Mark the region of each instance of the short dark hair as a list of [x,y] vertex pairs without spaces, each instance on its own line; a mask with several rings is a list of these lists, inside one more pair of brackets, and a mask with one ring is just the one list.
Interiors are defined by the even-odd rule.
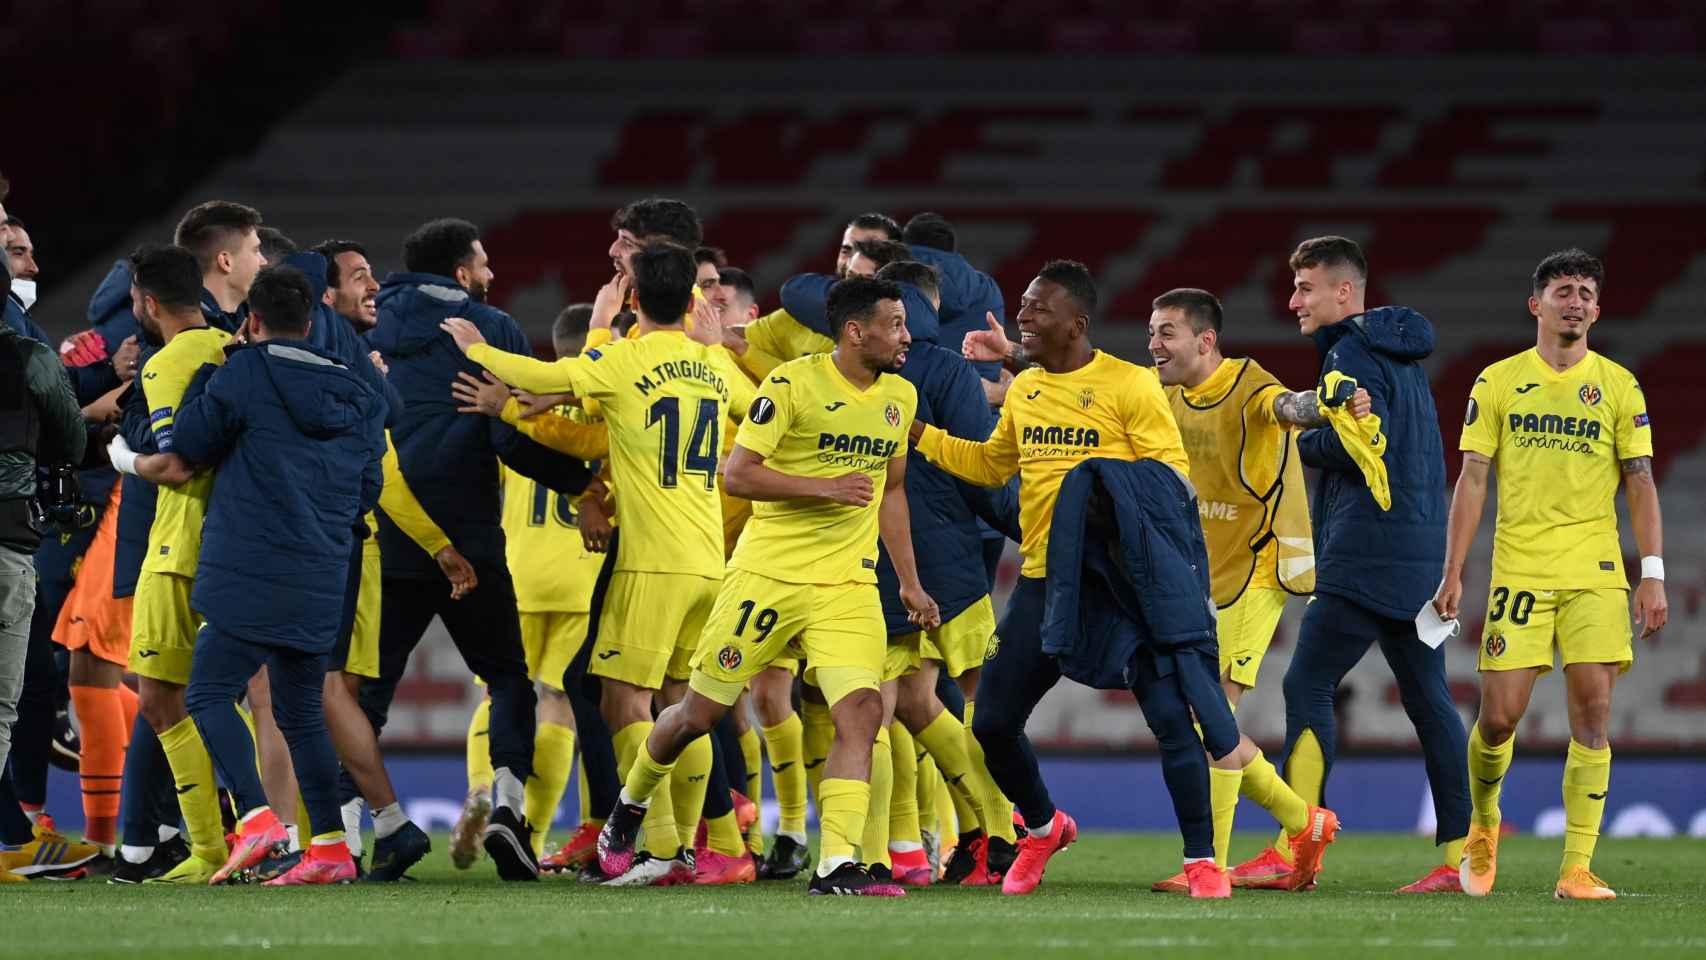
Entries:
[[185,310],[198,308],[203,290],[203,272],[197,259],[189,250],[175,245],[152,245],[139,248],[130,255],[129,261],[133,285],[163,305]]
[[9,215],[4,219],[4,224],[9,227],[27,231],[27,227],[24,221],[15,216]]
[[878,212],[866,212],[853,217],[845,227],[882,231],[888,240],[898,242],[902,240],[903,230],[895,219],[885,214]]
[[696,266],[689,248],[669,241],[655,240],[634,253],[630,258],[635,300],[640,310],[655,324],[677,324],[692,306],[696,272]]
[[924,212],[916,215],[908,221],[903,230],[902,238],[905,243],[926,246],[946,251],[955,251],[957,244],[957,236],[952,224],[941,215],[933,212]]
[[855,251],[876,263],[879,270],[891,263],[913,259],[910,250],[902,243],[884,240],[861,240],[854,244]]
[[1368,274],[1368,264],[1361,247],[1354,241],[1341,236],[1324,236],[1303,240],[1289,259],[1289,265],[1293,272],[1316,267],[1331,269],[1343,266],[1351,267],[1360,281],[1366,282]]
[[1223,309],[1219,300],[1208,291],[1197,288],[1176,288],[1156,297],[1152,302],[1152,308],[1156,310],[1175,308],[1182,311],[1195,333],[1200,335],[1207,329],[1212,329],[1218,334],[1222,329]]
[[835,340],[839,341],[847,321],[852,320],[866,322],[877,303],[883,300],[901,300],[902,290],[897,283],[872,277],[850,276],[835,283],[829,290],[826,306],[826,313]]
[[299,250],[299,246],[290,238],[277,228],[262,225],[256,231],[261,243],[261,251],[264,258],[271,262],[277,262]]
[[880,268],[875,276],[879,279],[912,285],[928,297],[940,298],[940,272],[933,266],[914,260],[901,260],[889,263]]
[[696,212],[687,203],[674,199],[653,197],[631,202],[615,212],[611,219],[611,228],[618,231],[627,230],[640,240],[661,237],[690,249],[698,247],[703,240],[702,225]]
[[264,268],[257,274],[248,296],[248,303],[252,314],[258,315],[261,323],[270,334],[303,336],[308,330],[314,302],[313,292],[309,280],[301,270],[287,264],[276,264]]
[[1570,248],[1548,254],[1535,268],[1532,278],[1532,288],[1535,295],[1541,294],[1552,281],[1560,277],[1582,277],[1594,280],[1596,291],[1603,293],[1604,279],[1604,266],[1600,259],[1578,248]]
[[1076,302],[1086,317],[1094,317],[1097,305],[1097,291],[1091,272],[1085,264],[1074,260],[1058,259],[1046,262],[1037,274],[1038,278],[1050,281],[1062,287]]
[[261,215],[256,209],[239,203],[215,200],[203,203],[191,208],[180,221],[174,233],[174,242],[194,254],[204,274],[211,270],[218,253],[228,248],[234,239],[258,229],[262,223]]
[[583,345],[589,332],[593,306],[589,303],[578,303],[564,307],[553,321],[551,334],[554,347],[558,347],[560,353],[562,344],[571,343]]
[[696,266],[708,263],[712,264],[720,269],[727,266],[727,258],[725,253],[721,248],[707,245],[703,245],[696,248],[693,255]]
[[470,221],[454,218],[440,218],[424,224],[405,239],[402,251],[405,271],[453,277],[457,266],[465,265],[474,255],[473,245],[480,237],[478,228]]
[[732,287],[751,299],[756,300],[756,288],[751,276],[743,269],[735,267],[724,267],[719,270],[719,284]]
[[361,255],[364,259],[368,257],[365,247],[359,243],[347,240],[327,239],[311,249],[324,257],[327,262],[327,282],[330,287],[337,287],[341,282],[341,269],[337,261],[337,256],[342,253],[353,252]]

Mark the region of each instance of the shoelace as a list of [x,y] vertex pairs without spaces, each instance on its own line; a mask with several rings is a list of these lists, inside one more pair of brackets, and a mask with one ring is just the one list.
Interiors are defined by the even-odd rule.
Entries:
[[1492,846],[1490,840],[1479,838],[1470,842],[1466,848],[1469,855],[1471,871],[1476,874],[1481,874],[1486,872],[1490,865],[1492,854]]

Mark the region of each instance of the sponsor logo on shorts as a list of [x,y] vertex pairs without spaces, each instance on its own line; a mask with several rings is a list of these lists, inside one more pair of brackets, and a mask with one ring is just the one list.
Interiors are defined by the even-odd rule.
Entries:
[[1503,655],[1507,648],[1506,640],[1502,633],[1494,633],[1487,636],[1485,642],[1485,651],[1489,658],[1497,658]]
[[885,421],[892,427],[899,427],[901,420],[901,411],[897,404],[891,402],[886,405],[884,413]]
[[724,671],[734,671],[739,669],[743,662],[743,656],[739,648],[734,645],[730,644],[721,648],[717,655],[717,663]]
[[619,656],[621,651],[616,649],[611,649],[598,654],[598,658],[602,660],[607,660],[616,656]]
[[1235,663],[1240,667],[1248,665],[1248,664],[1252,658],[1251,656],[1247,656],[1240,658],[1236,658]]
[[1600,561],[1598,565],[1601,571],[1614,572],[1616,569],[1616,565],[1614,561]]
[[1589,406],[1597,406],[1600,402],[1603,396],[1601,390],[1597,385],[1591,383],[1582,385],[1578,392],[1578,396],[1582,403]]
[[992,633],[986,643],[986,647],[984,657],[985,661],[992,660],[996,655],[998,651],[1000,643],[1000,638],[998,633]]
[[153,650],[138,650],[137,654],[139,658],[145,658],[157,656],[159,655],[159,651]]

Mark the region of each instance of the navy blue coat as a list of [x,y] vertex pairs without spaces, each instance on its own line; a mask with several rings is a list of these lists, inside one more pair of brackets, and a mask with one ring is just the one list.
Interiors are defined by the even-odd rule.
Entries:
[[[932,464],[912,446],[908,451],[905,490],[910,509],[911,535],[920,583],[937,603],[944,623],[952,619],[990,592],[982,555],[980,518],[1018,542],[1018,477],[1002,487],[986,488],[965,483]],[[957,354],[928,341],[913,343],[900,374],[917,388],[917,419],[965,439],[981,441],[987,438],[995,422],[974,368]],[[899,581],[886,550],[879,545],[878,581],[888,633],[893,637],[918,632],[899,597]]]
[[232,350],[222,367],[206,366],[192,383],[175,418],[174,448],[194,464],[216,467],[191,602],[209,623],[248,642],[318,654],[331,650],[339,627],[354,526],[359,516],[377,504],[382,479],[383,437],[381,399],[360,377],[330,354],[300,340],[273,340]]
[[[960,254],[914,243],[908,247],[916,259],[936,268],[940,274],[941,295],[939,343],[956,353],[960,351],[966,333],[987,329],[986,315],[992,313],[999,320],[1005,320],[1004,298],[993,278],[975,268]],[[994,381],[999,379],[1001,365],[998,361],[973,364],[984,379]]]
[[[832,340],[837,339],[828,322],[826,308],[829,290],[838,282],[838,278],[825,274],[808,273],[795,276],[784,283],[780,295],[784,309],[802,325]],[[905,310],[908,332],[913,340],[937,341],[940,327],[937,310],[921,292],[910,284],[901,283],[903,306]]]
[[1356,380],[1368,393],[1387,440],[1384,458],[1391,488],[1391,509],[1383,512],[1368,489],[1362,474],[1331,427],[1304,431],[1298,440],[1302,462],[1321,471],[1312,504],[1317,593],[1342,597],[1384,617],[1407,620],[1413,618],[1434,593],[1444,560],[1447,508],[1443,451],[1436,410],[1426,373],[1419,361],[1432,353],[1435,338],[1428,319],[1405,307],[1380,307],[1318,330],[1313,337],[1322,354],[1322,383],[1328,371],[1337,371]]
[[387,429],[394,427],[403,407],[401,396],[372,362],[369,356],[371,349],[349,321],[322,301],[327,288],[327,262],[323,255],[308,250],[286,256],[283,262],[302,271],[309,281],[313,291],[315,308],[307,341],[312,345],[329,353],[360,376],[381,398],[385,406],[384,424]]
[[[452,279],[429,274],[399,273],[387,277],[378,296],[378,323],[367,339],[387,360],[390,381],[401,396],[404,408],[392,431],[402,470],[413,492],[457,548],[475,567],[490,571],[505,565],[504,539],[500,523],[498,462],[558,492],[579,493],[591,478],[585,463],[536,444],[499,419],[459,412],[450,389],[459,372],[480,373],[439,326],[445,318],[464,317],[476,325],[487,342],[501,350],[532,355],[528,341],[510,315],[477,301]],[[437,563],[381,513],[379,536],[385,577],[442,579]]]
[[1235,749],[1240,735],[1219,683],[1215,606],[1211,591],[1208,559],[1195,493],[1173,468],[1159,461],[1095,458],[1074,467],[1061,482],[1050,530],[1042,637],[1042,652],[1058,657],[1063,675],[1097,689],[1131,689],[1135,678],[1133,659],[1146,650],[1163,676],[1177,671],[1184,696],[1202,723],[1204,744],[1216,758]]

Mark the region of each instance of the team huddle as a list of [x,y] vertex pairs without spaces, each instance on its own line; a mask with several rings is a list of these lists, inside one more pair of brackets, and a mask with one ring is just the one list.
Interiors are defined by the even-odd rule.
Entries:
[[[378,741],[412,652],[436,617],[486,691],[468,729],[468,794],[449,844],[460,869],[487,857],[505,881],[559,875],[608,886],[716,885],[799,878],[811,894],[891,896],[942,882],[1030,894],[1079,827],[1053,800],[1024,726],[1059,679],[1131,692],[1154,736],[1184,855],[1152,889],[1211,898],[1242,889],[1313,890],[1340,826],[1324,799],[1334,756],[1338,681],[1378,642],[1423,749],[1442,859],[1399,892],[1487,894],[1496,879],[1500,786],[1534,682],[1562,654],[1572,728],[1562,787],[1568,822],[1556,897],[1607,900],[1616,894],[1589,869],[1610,779],[1610,693],[1633,659],[1632,621],[1648,634],[1665,624],[1661,528],[1646,404],[1631,373],[1587,347],[1604,278],[1600,261],[1576,249],[1546,256],[1531,277],[1536,346],[1482,371],[1467,402],[1456,490],[1447,506],[1444,450],[1425,370],[1434,328],[1416,310],[1364,304],[1369,264],[1345,237],[1306,239],[1291,255],[1291,309],[1322,355],[1318,383],[1293,392],[1254,360],[1222,353],[1223,307],[1210,291],[1180,287],[1153,298],[1147,367],[1092,347],[1097,284],[1081,262],[1050,260],[1018,297],[1012,341],[1003,291],[961,254],[951,222],[864,213],[845,224],[833,271],[788,279],[777,311],[761,315],[751,275],[728,264],[685,202],[649,197],[613,214],[612,280],[553,322],[554,360],[536,358],[515,319],[484,302],[502,259],[466,220],[432,220],[403,242],[403,269],[380,281],[361,244],[334,239],[302,251],[240,203],[206,202],[184,216],[173,241],[118,263],[60,357],[95,437],[82,471],[85,498],[105,505],[90,529],[47,539],[81,552],[62,603],[35,613],[71,655],[70,690],[80,720],[85,842],[61,837],[20,778],[0,798],[0,880],[89,872],[116,882],[314,884],[398,881],[432,846],[398,804]],[[1496,470],[1499,500],[1477,722],[1466,734],[1446,683],[1443,651],[1417,624],[1457,619],[1465,562]],[[1309,598],[1284,686],[1287,737],[1279,766],[1238,729],[1237,713],[1292,596]],[[1240,796],[1272,814],[1278,836],[1242,862],[1229,849]],[[1632,601],[1614,502],[1621,477],[1641,561]],[[1005,541],[1020,544],[1020,576],[1000,618],[990,596]],[[559,846],[546,838],[578,766],[579,827]],[[757,811],[767,764],[780,820],[766,838]]]

